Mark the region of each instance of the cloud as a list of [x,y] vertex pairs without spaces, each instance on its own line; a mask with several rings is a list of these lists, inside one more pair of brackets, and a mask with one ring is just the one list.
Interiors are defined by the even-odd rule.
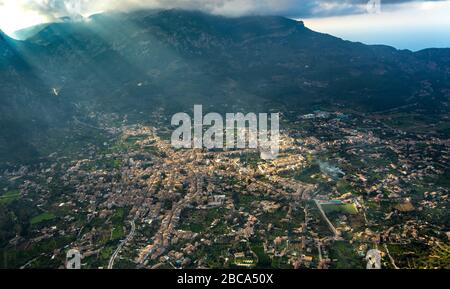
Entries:
[[450,1],[441,1],[439,2],[424,2],[404,3],[396,5],[392,5],[384,8],[381,14],[364,14],[330,17],[304,19],[307,27],[316,31],[323,32],[348,40],[362,42],[368,44],[381,44],[393,46],[400,49],[418,50],[431,47],[439,48],[450,47],[450,36],[448,32],[448,27],[450,27],[450,19],[448,16],[450,12]]
[[[357,14],[365,11],[366,4],[370,0],[107,0],[0,0],[0,10],[3,2],[13,1],[20,5],[25,9],[33,10],[51,19],[63,16],[70,16],[76,14],[91,14],[96,12],[113,10],[118,11],[126,11],[143,8],[177,8],[198,10],[215,14],[231,16],[236,16],[252,14],[265,15],[269,14],[274,15],[281,15],[295,17],[316,17]],[[397,4],[407,2],[416,2],[413,0],[381,0],[382,5]],[[439,0],[427,0],[430,1],[441,1]]]

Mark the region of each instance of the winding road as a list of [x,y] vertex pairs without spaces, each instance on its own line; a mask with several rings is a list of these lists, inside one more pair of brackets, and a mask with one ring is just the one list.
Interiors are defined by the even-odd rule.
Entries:
[[130,232],[128,235],[125,240],[121,241],[119,245],[112,255],[109,262],[108,267],[108,269],[113,269],[115,260],[122,249],[125,245],[127,243],[133,239],[134,237],[135,231],[136,229],[134,220],[132,220],[131,222],[130,220],[131,228]]

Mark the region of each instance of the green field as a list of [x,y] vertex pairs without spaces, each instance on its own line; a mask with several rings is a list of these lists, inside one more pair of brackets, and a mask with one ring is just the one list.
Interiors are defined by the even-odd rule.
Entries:
[[331,247],[330,254],[331,259],[338,260],[333,263],[332,269],[364,269],[364,262],[362,258],[358,256],[353,245],[346,242],[340,241],[336,243]]
[[10,191],[1,196],[0,197],[0,204],[8,204],[20,198],[20,192],[16,190],[14,191]]
[[115,240],[123,238],[125,235],[125,233],[122,225],[118,225],[114,227],[113,226],[111,236],[111,240]]
[[356,204],[323,204],[322,206],[323,210],[327,213],[338,212],[346,214],[354,215],[358,213],[358,211],[355,205]]
[[53,214],[49,212],[45,212],[32,218],[30,222],[31,222],[32,225],[34,225],[47,221],[53,220],[56,216]]
[[257,263],[258,268],[270,268],[271,266],[271,262],[272,262],[269,256],[264,252],[264,248],[262,243],[257,243],[259,244],[256,244],[251,247],[254,253],[257,255],[258,259],[258,265]]

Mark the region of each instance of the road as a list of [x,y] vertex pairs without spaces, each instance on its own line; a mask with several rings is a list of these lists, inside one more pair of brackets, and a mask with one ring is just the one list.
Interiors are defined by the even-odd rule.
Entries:
[[326,214],[323,209],[321,205],[318,200],[314,200],[315,203],[321,214],[323,218],[326,222],[328,225],[330,229],[333,233],[335,237],[336,240],[341,238],[339,233],[331,222],[326,215]]
[[108,265],[108,269],[113,269],[115,260],[122,249],[125,245],[127,243],[133,239],[134,237],[135,231],[136,229],[134,220],[132,220],[131,222],[130,220],[131,228],[130,232],[128,235],[125,240],[122,241],[114,252],[111,257]]
[[395,269],[399,269],[395,263],[395,261],[391,255],[390,254],[389,250],[386,243],[385,245],[384,243],[384,247],[386,251],[387,255],[389,258],[392,265]]

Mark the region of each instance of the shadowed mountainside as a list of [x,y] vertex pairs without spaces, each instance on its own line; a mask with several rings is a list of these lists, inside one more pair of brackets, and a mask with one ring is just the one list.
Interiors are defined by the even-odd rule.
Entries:
[[195,104],[202,104],[216,111],[265,110],[275,107],[287,107],[294,111],[306,111],[311,107],[344,106],[363,111],[376,111],[409,105],[426,113],[447,113],[450,91],[450,49],[429,49],[415,53],[386,46],[371,46],[342,40],[332,36],[312,31],[299,22],[281,17],[251,17],[229,18],[188,11],[174,10],[155,11],[95,15],[83,21],[68,21],[50,24],[25,41],[16,41],[0,33],[0,121],[1,131],[0,138],[1,160],[24,160],[40,155],[40,144],[69,132],[73,116],[84,117],[92,111],[133,115],[144,117],[150,112],[162,107],[169,113],[189,109]]

